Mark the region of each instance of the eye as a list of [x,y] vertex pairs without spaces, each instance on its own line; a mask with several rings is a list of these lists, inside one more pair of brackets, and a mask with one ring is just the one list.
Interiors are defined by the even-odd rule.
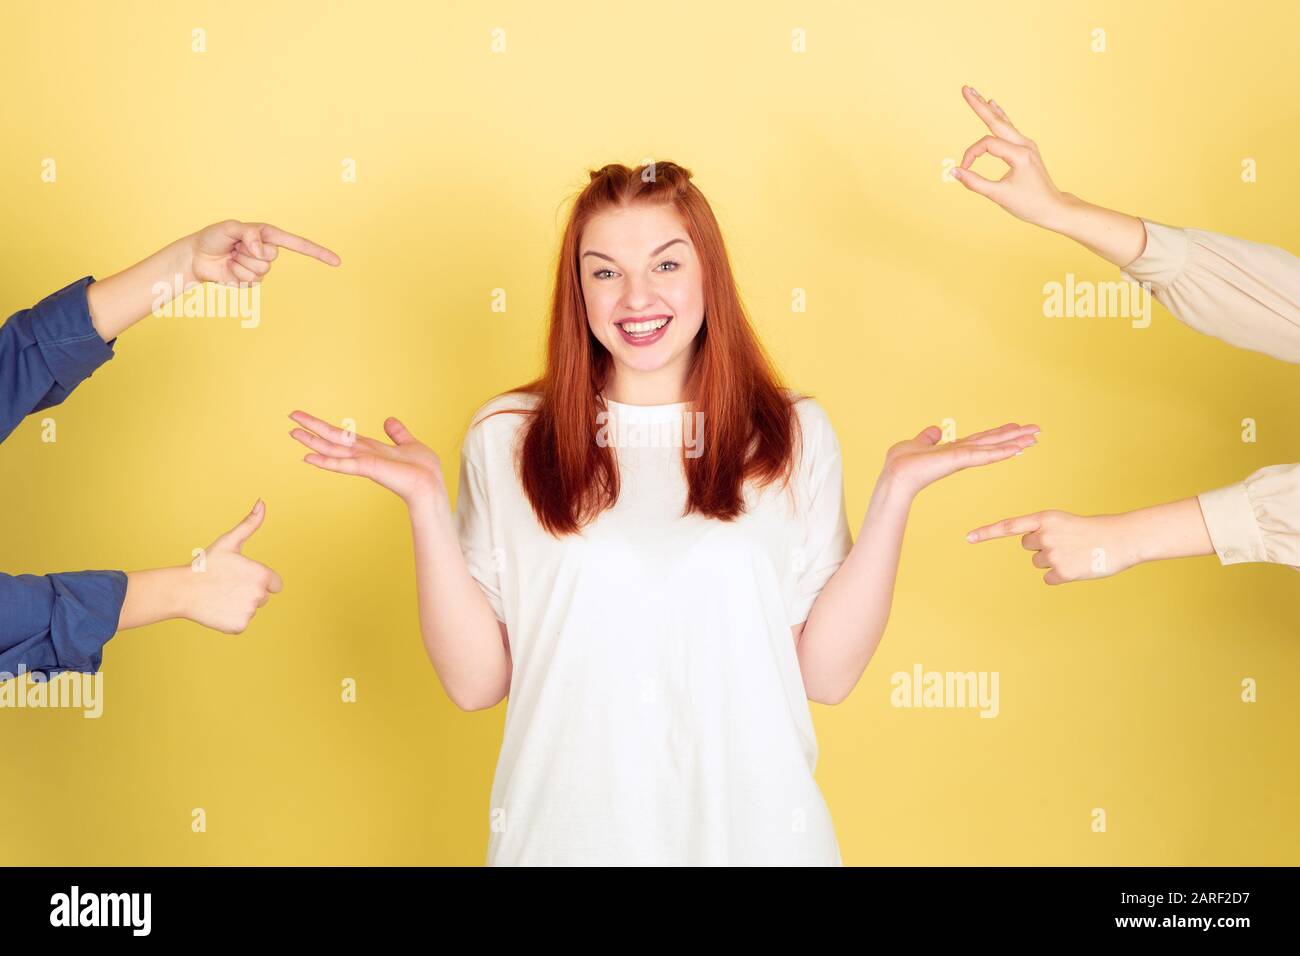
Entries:
[[665,266],[670,266],[673,267],[667,271],[675,271],[681,266],[676,260],[666,260],[657,267],[657,269],[661,269]]
[[602,278],[605,273],[613,274],[613,270],[607,268],[603,268],[593,272],[593,276],[597,278]]

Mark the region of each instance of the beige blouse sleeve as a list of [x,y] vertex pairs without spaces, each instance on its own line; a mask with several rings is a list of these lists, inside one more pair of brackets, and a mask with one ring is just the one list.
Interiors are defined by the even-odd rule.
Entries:
[[1120,271],[1129,280],[1149,283],[1153,295],[1180,321],[1196,330],[1234,345],[1300,364],[1300,259],[1279,248],[1201,230],[1173,227],[1143,219],[1147,237],[1144,253]]
[[1223,565],[1248,562],[1270,562],[1291,565],[1300,571],[1300,464],[1282,464],[1259,469],[1240,483],[1200,494],[1198,498],[1212,543]]
[[[1145,252],[1121,271],[1127,279],[1149,283],[1153,294],[1175,317],[1192,328],[1234,345],[1300,364],[1300,259],[1279,248],[1200,230],[1179,228],[1144,220],[1147,237]],[[1272,562],[1300,568],[1300,463],[1264,467],[1237,484],[1202,493],[1198,498],[1211,540],[1221,563]]]

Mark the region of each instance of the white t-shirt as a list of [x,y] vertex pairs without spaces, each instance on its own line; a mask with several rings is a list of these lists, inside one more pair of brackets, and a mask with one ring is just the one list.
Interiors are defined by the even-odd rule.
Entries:
[[840,447],[825,411],[810,397],[794,404],[804,439],[790,488],[746,485],[746,512],[730,523],[682,513],[687,497],[681,445],[704,455],[684,403],[639,407],[610,401],[604,440],[616,449],[621,485],[619,500],[579,534],[555,538],[541,528],[517,476],[514,453],[526,415],[483,416],[502,408],[532,408],[536,398],[512,392],[480,407],[463,442],[456,524],[467,565],[507,630],[513,665],[503,738],[491,795],[487,865],[843,865],[832,822],[814,776],[818,747],[790,627],[805,621],[815,599],[853,544],[845,515]]

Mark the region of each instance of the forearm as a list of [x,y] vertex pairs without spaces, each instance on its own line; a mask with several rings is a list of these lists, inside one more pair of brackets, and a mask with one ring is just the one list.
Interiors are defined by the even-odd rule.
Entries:
[[1119,516],[1126,531],[1126,537],[1132,542],[1136,563],[1213,554],[1214,549],[1197,497],[1191,498],[1144,508]]
[[193,281],[193,253],[191,237],[186,237],[170,244],[144,260],[122,271],[91,284],[87,290],[87,300],[94,329],[105,342],[110,342],[137,322],[151,314],[160,294],[156,286],[163,285],[172,290],[179,274],[182,286]]
[[888,621],[906,524],[913,496],[884,473],[877,482],[861,529],[848,555],[816,599],[799,642],[798,657],[809,699],[835,704],[847,697],[862,675],[883,636]]
[[1044,227],[1076,241],[1097,255],[1122,268],[1142,255],[1146,242],[1146,230],[1140,218],[1089,203],[1069,193],[1062,193],[1059,201],[1043,223]]
[[451,700],[467,711],[494,705],[506,695],[509,685],[511,664],[495,613],[468,568],[460,547],[452,513],[444,494],[429,494],[412,501],[409,506],[414,548],[420,622],[426,652]]
[[127,588],[117,629],[123,630],[147,625],[170,619],[187,617],[185,599],[190,583],[189,576],[195,573],[189,567],[174,567],[127,572]]

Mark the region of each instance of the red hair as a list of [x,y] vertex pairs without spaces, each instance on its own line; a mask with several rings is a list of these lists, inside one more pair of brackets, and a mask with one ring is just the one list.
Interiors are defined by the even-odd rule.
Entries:
[[545,370],[540,377],[514,390],[538,396],[519,445],[517,466],[522,486],[541,525],[554,535],[575,533],[618,500],[619,479],[615,449],[597,441],[597,413],[607,410],[600,396],[612,369],[612,356],[590,331],[581,286],[578,255],[582,231],[592,217],[609,209],[641,203],[671,206],[683,220],[703,268],[704,319],[697,336],[686,387],[687,410],[704,412],[701,424],[702,455],[682,457],[689,492],[685,511],[727,521],[744,512],[743,483],[789,480],[798,430],[792,403],[752,328],[737,289],[719,225],[707,201],[683,166],[667,161],[632,168],[616,163],[589,172],[591,182],[578,194],[563,233],[553,293]]

